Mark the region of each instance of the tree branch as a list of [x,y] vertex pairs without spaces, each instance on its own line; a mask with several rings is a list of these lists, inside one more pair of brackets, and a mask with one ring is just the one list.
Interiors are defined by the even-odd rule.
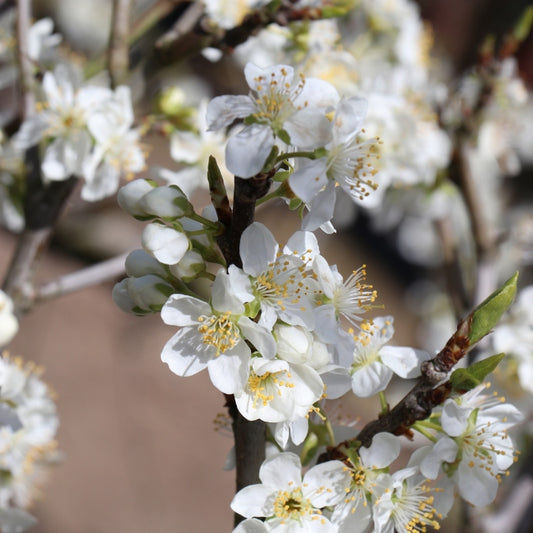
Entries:
[[[216,239],[228,265],[236,265],[242,268],[242,262],[239,251],[240,240],[243,232],[254,220],[256,201],[267,193],[270,186],[273,172],[246,179],[235,177],[235,184],[233,210],[230,221],[220,220],[225,226],[225,232]],[[259,483],[259,469],[265,458],[266,432],[266,425],[262,420],[250,421],[244,418],[238,410],[233,395],[226,395],[226,405],[232,420],[232,426],[234,434],[236,458],[236,492],[249,485]],[[210,184],[217,194],[215,198],[219,196],[220,190],[216,188],[216,180],[210,179]],[[234,521],[236,525],[244,518],[235,513]],[[223,209],[224,217],[228,216],[228,210]]]
[[132,5],[132,0],[113,0],[113,11],[110,40],[108,52],[108,60],[112,86],[116,87],[126,81],[128,75],[129,61],[129,41],[128,41],[130,25]]
[[35,111],[35,97],[33,91],[34,80],[33,79],[33,69],[31,60],[28,51],[28,36],[31,25],[31,0],[17,0],[16,36],[17,44],[17,58],[20,70],[20,76],[22,89],[21,93],[22,99],[22,114],[23,118],[29,117]]
[[35,290],[35,303],[39,303],[45,301],[112,280],[124,274],[124,268],[125,260],[129,252],[117,256],[110,259],[66,275],[60,277],[42,285]]

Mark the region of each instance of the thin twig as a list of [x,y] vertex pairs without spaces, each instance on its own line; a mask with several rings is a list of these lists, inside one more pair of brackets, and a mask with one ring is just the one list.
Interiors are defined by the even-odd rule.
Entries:
[[65,275],[44,284],[37,288],[35,292],[35,302],[37,303],[68,294],[112,280],[124,274],[124,264],[128,253],[124,253],[112,258],[93,265]]
[[22,114],[23,118],[28,118],[35,110],[35,97],[33,91],[34,84],[32,63],[28,51],[28,37],[31,24],[31,0],[17,0],[16,36],[17,38],[17,57],[20,70],[22,105]]
[[116,87],[126,81],[129,67],[129,44],[128,40],[130,27],[132,4],[132,0],[113,0],[113,12],[111,28],[111,33],[108,52],[108,61],[112,87]]

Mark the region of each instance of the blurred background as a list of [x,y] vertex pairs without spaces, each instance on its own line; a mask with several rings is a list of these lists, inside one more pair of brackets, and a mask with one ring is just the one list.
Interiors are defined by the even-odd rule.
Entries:
[[[234,473],[223,469],[233,443],[229,431],[216,431],[214,421],[219,413],[225,413],[223,396],[212,387],[206,373],[185,379],[174,376],[160,360],[160,351],[175,329],[163,324],[158,316],[136,317],[121,312],[111,300],[112,282],[41,304],[21,320],[21,330],[9,350],[45,367],[44,379],[56,393],[61,426],[57,437],[63,460],[53,470],[41,501],[33,510],[39,521],[34,533],[145,533],[231,531],[233,517],[229,505],[234,493]],[[417,345],[417,329],[420,319],[404,299],[405,290],[416,277],[419,267],[408,263],[385,238],[375,234],[362,215],[335,236],[320,235],[321,251],[345,275],[365,262],[369,281],[375,286],[386,313],[395,316],[395,344]],[[120,211],[113,199],[86,205],[73,196],[61,220],[51,248],[44,256],[38,272],[42,282],[116,254],[139,248],[143,225]],[[449,68],[459,73],[475,60],[480,43],[489,32],[499,36],[508,31],[528,3],[524,1],[474,0],[419,0],[421,13],[433,28],[436,51],[451,58]],[[69,0],[36,0],[35,16],[52,16],[58,30],[79,53],[98,56],[107,46],[111,13],[111,0],[76,2]],[[178,69],[191,71],[206,79],[219,80],[220,84],[211,88],[214,94],[243,81],[230,78],[237,70],[230,60],[214,65],[197,55],[178,67],[171,65],[145,86],[139,82],[137,93],[149,97]],[[258,219],[265,222],[282,243],[300,226],[296,217],[280,206],[258,212]],[[0,229],[0,276],[5,272],[15,246],[16,237]],[[533,41],[530,37],[519,50],[519,67],[527,81],[533,74]],[[150,162],[173,168],[166,143],[152,150]],[[374,417],[379,407],[369,403],[367,413],[357,413],[361,418]],[[145,9],[150,0],[138,0],[136,9]],[[10,106],[9,94],[3,94],[4,105]]]

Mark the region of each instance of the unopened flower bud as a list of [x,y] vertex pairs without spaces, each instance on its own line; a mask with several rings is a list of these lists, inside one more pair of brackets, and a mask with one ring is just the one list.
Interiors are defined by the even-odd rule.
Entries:
[[188,250],[183,257],[177,264],[169,266],[170,272],[175,276],[181,279],[185,282],[191,281],[197,277],[199,273],[204,272],[206,268],[205,262],[200,254],[193,250]]
[[112,291],[112,298],[114,302],[119,308],[128,313],[139,315],[147,314],[150,311],[139,308],[132,298],[128,289],[129,278],[126,278],[115,284]]
[[150,274],[136,278],[129,278],[127,284],[129,293],[136,306],[144,310],[159,311],[165,303],[170,295],[175,292],[174,287],[158,276]]
[[140,277],[149,274],[155,274],[164,278],[166,275],[166,271],[162,264],[144,250],[138,249],[131,252],[127,257],[125,261],[125,268],[127,276],[136,277]]
[[118,203],[121,208],[132,216],[146,216],[147,214],[140,204],[141,199],[154,188],[152,184],[146,180],[142,179],[136,179],[126,184],[118,191],[117,200]]
[[145,250],[153,256],[159,261],[164,264],[170,265],[178,263],[182,258],[189,247],[189,240],[185,234],[174,229],[157,223],[153,223],[146,226],[142,236],[142,244]]
[[162,186],[153,189],[143,196],[139,203],[140,207],[148,214],[160,217],[181,217],[192,212],[192,207],[189,201],[183,192],[178,187],[168,187]]

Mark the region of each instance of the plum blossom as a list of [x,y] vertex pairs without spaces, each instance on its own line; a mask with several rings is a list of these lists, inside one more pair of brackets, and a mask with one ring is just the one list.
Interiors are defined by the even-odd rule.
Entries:
[[273,358],[275,354],[275,343],[271,333],[245,315],[245,307],[230,285],[229,277],[224,270],[219,270],[212,287],[212,296],[210,304],[198,298],[183,294],[172,294],[161,310],[161,317],[166,324],[182,327],[165,345],[161,355],[162,361],[168,364],[171,371],[180,376],[191,376],[206,368],[215,387],[227,394],[232,394],[241,389],[241,383],[246,382],[248,375],[248,364],[251,352],[246,340],[250,341],[264,357]]
[[328,370],[328,374],[323,376],[326,386],[346,391],[351,388],[354,394],[360,397],[368,397],[385,390],[394,373],[406,380],[420,376],[420,365],[423,361],[431,359],[431,355],[426,352],[409,347],[390,346],[386,345],[392,337],[394,332],[392,316],[376,317],[370,322],[362,323],[360,333],[354,337],[355,343],[352,364],[347,368],[340,366],[333,366]]
[[249,62],[244,69],[245,77],[251,91],[249,95],[227,95],[214,98],[207,106],[207,125],[210,130],[217,130],[229,126],[237,119],[245,119],[245,126],[237,133],[231,136],[226,147],[226,165],[229,170],[241,178],[250,178],[261,171],[275,143],[277,138],[301,149],[309,150],[324,146],[330,139],[330,124],[325,111],[338,100],[337,92],[329,83],[313,78],[306,79],[302,76],[295,81],[294,69],[287,65],[277,65],[263,69]]
[[315,370],[304,364],[292,364],[280,359],[269,359],[262,357],[253,357],[250,362],[250,371],[245,384],[243,388],[235,393],[235,400],[238,408],[242,415],[249,420],[261,419],[266,422],[283,422],[305,417],[315,402],[321,398],[324,388],[323,382]]
[[373,508],[374,533],[392,533],[396,531],[426,531],[428,527],[440,529],[439,520],[449,509],[443,505],[442,509],[437,505],[435,489],[431,489],[425,480],[420,478],[417,467],[410,467],[395,472],[390,478],[389,486],[382,492],[381,496],[377,499]]
[[[312,329],[314,325],[313,303],[311,297],[316,284],[306,266],[310,254],[318,253],[318,245],[315,237],[310,232],[305,235],[295,234],[288,242],[283,253],[279,253],[279,246],[271,232],[262,223],[254,222],[243,233],[240,245],[240,253],[243,263],[243,271],[232,265],[229,270],[233,285],[244,284],[243,291],[248,292],[245,301],[257,300],[261,310],[259,324],[270,330],[278,318],[290,324],[305,326]],[[305,242],[306,250],[298,250]],[[243,273],[248,275],[249,281],[243,277]]]
[[87,120],[90,114],[98,105],[112,94],[110,90],[102,87],[90,86],[80,87],[79,74],[61,63],[53,72],[46,72],[43,78],[42,86],[45,99],[38,106],[39,111],[28,118],[14,138],[15,148],[24,150],[36,144],[43,139],[50,139],[51,143],[46,148],[42,164],[44,178],[49,181],[59,181],[68,179],[71,175],[82,176],[84,163],[89,154],[92,143],[87,127]]
[[377,293],[370,284],[365,283],[366,275],[366,265],[355,270],[345,281],[335,266],[330,266],[322,256],[316,256],[313,263],[313,270],[317,278],[320,290],[316,297],[317,308],[315,312],[316,316],[316,330],[318,335],[328,343],[337,343],[340,331],[340,318],[344,317],[353,326],[358,328],[362,320],[361,315],[370,310],[377,297]]
[[372,520],[372,507],[368,501],[375,502],[389,483],[390,477],[386,472],[387,467],[400,455],[400,439],[389,433],[379,433],[374,436],[371,446],[367,448],[363,447],[359,449],[358,462],[349,467],[349,472],[351,476],[351,482],[343,501],[336,505],[332,515],[332,522],[339,526],[339,533],[360,533],[366,531]]
[[344,464],[339,461],[330,461],[314,466],[302,477],[300,460],[298,456],[289,452],[284,452],[265,459],[258,474],[262,484],[250,485],[240,490],[233,499],[231,509],[247,518],[266,517],[265,524],[269,531],[278,533],[300,531],[308,533],[317,533],[321,532],[334,533],[337,529],[323,513],[321,509],[336,504],[341,501],[350,482],[350,476]]
[[4,355],[0,359],[0,467],[2,474],[0,481],[0,530],[15,533],[23,531],[36,523],[35,519],[25,511],[37,497],[40,487],[44,482],[51,464],[57,460],[57,445],[54,439],[58,428],[58,419],[55,406],[48,388],[39,377],[40,370],[33,364],[24,364],[21,358]]
[[308,205],[309,212],[303,220],[302,229],[312,231],[330,221],[333,216],[337,184],[356,202],[364,202],[378,187],[372,177],[378,172],[372,167],[371,160],[376,149],[374,142],[370,141],[362,142],[359,137],[363,121],[367,111],[367,103],[364,99],[354,97],[340,100],[335,113],[332,126],[332,141],[326,145],[327,156],[304,163],[289,177],[289,184],[294,193]]
[[430,446],[421,451],[420,470],[428,479],[436,479],[442,470],[456,483],[460,494],[467,501],[477,506],[489,505],[496,496],[500,477],[514,462],[514,447],[511,437],[507,434],[507,430],[523,419],[517,408],[497,398],[480,394],[487,386],[483,384],[461,397],[447,400],[442,407],[441,425],[446,435],[442,435],[434,446]]
[[85,183],[81,193],[82,198],[91,201],[99,200],[116,192],[121,175],[130,176],[145,169],[145,161],[144,154],[139,142],[140,136],[140,131],[132,128],[134,120],[130,89],[125,86],[119,86],[115,91],[113,95],[100,105],[87,117],[87,127],[95,141],[95,146],[89,157],[85,160],[82,170]]

